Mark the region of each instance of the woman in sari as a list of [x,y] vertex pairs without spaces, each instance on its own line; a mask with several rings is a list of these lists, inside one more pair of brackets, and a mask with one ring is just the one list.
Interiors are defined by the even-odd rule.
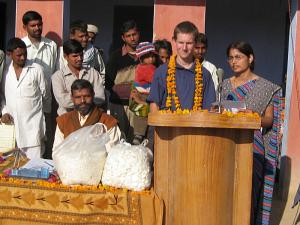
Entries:
[[221,96],[222,100],[229,100],[243,102],[246,106],[246,111],[253,112],[257,112],[261,117],[261,125],[262,129],[255,131],[254,136],[254,147],[252,193],[252,201],[251,224],[269,224],[271,208],[277,161],[279,153],[279,142],[280,120],[280,103],[281,91],[280,87],[254,73],[254,53],[252,47],[247,43],[241,41],[230,44],[227,51],[228,62],[234,74],[231,78],[224,80],[222,87],[222,92]]

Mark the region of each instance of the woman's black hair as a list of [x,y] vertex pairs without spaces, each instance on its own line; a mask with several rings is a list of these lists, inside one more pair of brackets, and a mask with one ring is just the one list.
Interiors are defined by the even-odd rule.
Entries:
[[252,72],[254,69],[254,63],[255,59],[254,52],[252,46],[248,43],[244,41],[237,41],[232,43],[228,46],[226,51],[227,57],[229,57],[229,53],[231,49],[236,49],[248,57],[251,55],[253,56],[253,61],[251,62],[250,69]]

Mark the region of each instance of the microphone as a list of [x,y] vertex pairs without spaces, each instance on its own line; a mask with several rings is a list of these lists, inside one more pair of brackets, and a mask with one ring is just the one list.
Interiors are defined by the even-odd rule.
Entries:
[[218,81],[219,85],[223,82],[224,76],[224,70],[222,68],[218,68],[216,72],[216,73],[218,77]]

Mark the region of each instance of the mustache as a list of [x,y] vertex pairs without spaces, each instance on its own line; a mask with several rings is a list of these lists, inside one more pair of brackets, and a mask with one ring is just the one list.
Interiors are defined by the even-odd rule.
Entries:
[[74,105],[74,109],[78,111],[84,115],[88,114],[90,112],[94,105],[94,103],[80,103],[82,104],[78,104]]

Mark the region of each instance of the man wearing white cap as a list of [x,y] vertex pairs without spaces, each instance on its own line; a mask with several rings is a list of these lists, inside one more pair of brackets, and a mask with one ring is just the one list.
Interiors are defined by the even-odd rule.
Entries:
[[94,44],[95,38],[96,40],[96,35],[97,35],[99,31],[97,26],[90,24],[88,24],[87,27],[88,37],[88,41],[93,44]]
[[[96,69],[100,74],[103,81],[104,83],[105,75],[105,65],[103,60],[100,54],[98,49],[93,46],[93,44],[88,41],[88,37],[87,24],[84,22],[79,20],[77,21],[73,21],[70,26],[70,39],[76,40],[76,41],[80,42],[84,50],[83,55],[84,53],[83,60],[83,68],[90,68],[92,67]],[[60,70],[67,67],[67,62],[64,58],[63,49],[64,48],[60,47],[59,52],[59,61],[57,64],[57,70]]]

